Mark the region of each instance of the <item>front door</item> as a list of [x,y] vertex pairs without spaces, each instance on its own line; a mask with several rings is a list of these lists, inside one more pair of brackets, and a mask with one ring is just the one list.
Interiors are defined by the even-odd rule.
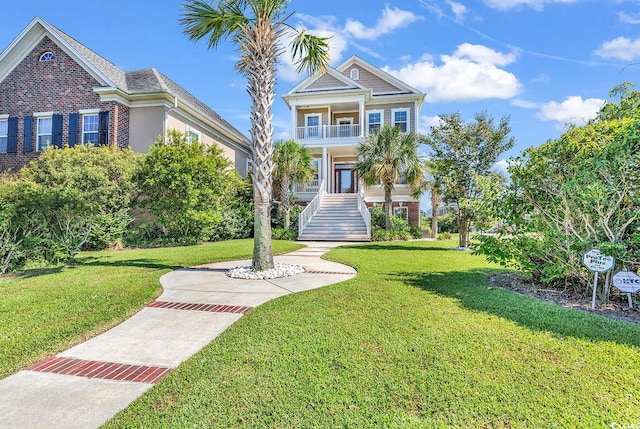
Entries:
[[356,193],[358,189],[357,188],[357,174],[354,165],[350,164],[341,164],[335,166],[335,193]]

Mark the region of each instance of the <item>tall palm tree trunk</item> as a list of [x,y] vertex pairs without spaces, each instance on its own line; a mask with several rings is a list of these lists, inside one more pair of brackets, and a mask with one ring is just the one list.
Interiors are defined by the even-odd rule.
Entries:
[[271,243],[271,206],[272,184],[272,137],[273,133],[272,124],[271,108],[275,91],[276,56],[277,36],[269,20],[264,17],[258,17],[255,26],[250,32],[246,48],[251,52],[248,68],[249,81],[248,90],[252,100],[251,114],[252,124],[251,134],[252,139],[254,202],[254,248],[252,265],[255,271],[264,271],[274,267]]
[[280,182],[280,194],[281,198],[280,205],[281,208],[284,213],[284,229],[289,231],[290,227],[290,212],[291,188],[291,184],[288,176],[284,176]]
[[392,189],[385,187],[385,229],[387,230],[391,230],[392,203]]

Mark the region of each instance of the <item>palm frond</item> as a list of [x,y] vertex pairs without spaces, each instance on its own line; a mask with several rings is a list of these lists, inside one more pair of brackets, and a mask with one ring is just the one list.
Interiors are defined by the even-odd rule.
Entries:
[[215,48],[222,42],[238,33],[242,27],[248,23],[250,19],[243,12],[243,1],[222,1],[218,2],[216,7],[204,1],[198,0],[189,0],[183,7],[183,11],[180,22],[183,27],[184,34],[190,39],[196,41],[200,40],[204,38],[208,38],[208,48]]
[[292,56],[298,72],[305,71],[310,74],[314,74],[318,72],[324,72],[330,60],[328,38],[313,35],[308,33],[303,29],[297,31],[291,45]]

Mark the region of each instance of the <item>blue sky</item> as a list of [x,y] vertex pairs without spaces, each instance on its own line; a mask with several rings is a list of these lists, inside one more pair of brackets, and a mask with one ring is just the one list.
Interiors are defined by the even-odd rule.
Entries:
[[[635,64],[640,57],[640,0],[455,0],[346,1],[326,0],[317,2],[293,0],[289,9],[296,12],[292,24],[300,23],[313,32],[330,36],[334,66],[352,55],[358,55],[428,94],[420,116],[423,129],[436,122],[439,114],[459,111],[465,119],[471,119],[475,112],[485,110],[495,117],[510,115],[516,147],[504,157],[517,155],[526,147],[539,145],[560,135],[567,122],[580,124],[593,117],[612,87],[621,82],[636,80],[639,69]],[[234,71],[235,53],[229,44],[208,51],[204,42],[193,43],[184,36],[178,21],[183,1],[111,0],[107,2],[23,0],[3,4],[3,24],[0,28],[0,49],[4,49],[37,14],[125,70],[155,67],[203,100],[248,136],[250,102],[243,79]],[[288,138],[290,117],[285,103],[278,97],[273,109],[276,138]],[[303,79],[283,60],[279,71],[278,96],[286,92]]]

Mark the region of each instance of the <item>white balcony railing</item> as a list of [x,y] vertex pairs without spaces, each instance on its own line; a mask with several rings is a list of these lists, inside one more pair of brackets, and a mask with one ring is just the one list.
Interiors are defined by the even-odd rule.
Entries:
[[297,193],[316,193],[319,191],[320,187],[320,180],[318,179],[313,179],[309,184],[305,185],[296,184],[293,190]]
[[324,125],[320,126],[298,127],[296,130],[296,140],[313,139],[333,139],[357,137],[360,136],[360,124],[349,124],[347,125]]
[[298,226],[299,230],[298,234],[300,236],[312,217],[316,214],[320,207],[321,202],[325,192],[324,187],[324,180],[319,183],[319,190],[317,194],[313,200],[308,204],[304,210],[300,213],[299,218]]

